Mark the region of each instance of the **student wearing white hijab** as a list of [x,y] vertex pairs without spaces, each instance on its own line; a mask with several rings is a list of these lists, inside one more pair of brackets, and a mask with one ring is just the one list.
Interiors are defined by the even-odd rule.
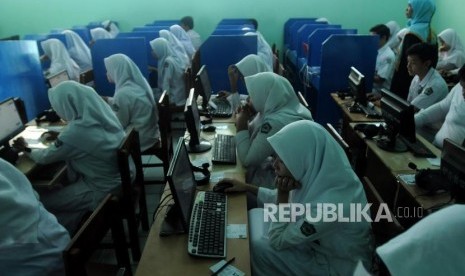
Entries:
[[124,130],[116,116],[109,106],[92,88],[73,81],[64,81],[55,87],[48,90],[49,100],[52,107],[62,119],[69,123],[58,136],[57,140],[46,149],[28,149],[24,139],[15,140],[14,146],[19,150],[30,151],[29,155],[36,163],[46,164],[58,161],[66,161],[68,169],[68,185],[53,190],[41,192],[41,200],[48,211],[53,213],[61,224],[66,227],[69,232],[73,233],[83,214],[94,209],[107,194],[120,186],[120,175],[117,160],[117,151],[125,135]]
[[149,42],[153,51],[154,57],[158,59],[158,85],[161,91],[167,91],[171,104],[178,106],[183,106],[186,101],[186,91],[183,74],[184,74],[184,69],[182,61],[174,53],[168,41],[163,38],[157,38]]
[[173,54],[177,56],[178,58],[182,63],[182,69],[184,70],[189,67],[190,67],[191,63],[191,60],[190,60],[188,55],[185,50],[183,44],[178,40],[174,34],[167,30],[160,30],[159,33],[160,37],[166,39],[168,42],[173,52]]
[[[245,78],[246,86],[250,96],[250,108],[246,108],[240,111],[236,117],[236,126],[237,132],[236,137],[237,155],[243,165],[247,168],[246,181],[260,186],[271,184],[269,180],[274,178],[274,174],[270,166],[270,160],[267,158],[274,152],[267,139],[269,137],[277,132],[286,125],[295,121],[302,120],[312,120],[312,116],[308,109],[301,105],[290,83],[285,78],[271,72],[266,72],[257,74]],[[256,126],[253,133],[249,132],[248,123],[253,115],[253,111],[259,113],[260,126]]]
[[181,17],[180,24],[181,26],[186,32],[190,38],[195,49],[195,51],[199,49],[202,43],[201,37],[200,36],[194,29],[193,31],[194,26],[194,22],[192,17],[190,16],[186,16],[182,18]]
[[92,68],[92,64],[91,53],[89,48],[80,36],[75,32],[71,30],[66,30],[61,33],[65,35],[69,54],[72,59],[77,63],[81,70]]
[[130,58],[123,54],[114,54],[104,59],[104,63],[107,71],[107,75],[110,82],[115,83],[115,92],[113,98],[107,98],[110,105],[124,128],[132,124],[139,133],[141,151],[144,151],[159,143],[160,134],[158,124],[158,111],[151,88],[135,63]]
[[[277,176],[275,181],[276,189],[272,190],[243,183],[236,180],[226,179],[234,185],[225,192],[249,191],[257,195],[259,200],[266,203],[287,204],[311,204],[309,209],[312,218],[318,218],[317,213],[321,213],[316,204],[340,204],[337,211],[348,217],[351,203],[365,206],[367,202],[362,185],[352,168],[343,150],[324,128],[318,124],[307,120],[301,120],[288,125],[267,139],[277,156],[273,164]],[[263,209],[257,208],[249,211],[249,225],[251,257],[251,266],[253,275],[351,275],[359,259],[369,268],[371,262],[372,244],[370,223],[363,219],[359,222],[342,222],[308,221],[304,215],[297,215],[294,222],[266,222]],[[275,213],[277,219],[281,214]]]
[[455,30],[449,28],[441,32],[438,36],[439,41],[440,45],[438,58],[438,62],[436,66],[436,69],[441,72],[442,75],[456,75],[458,71],[465,63],[465,51],[462,43],[460,39]]
[[273,53],[271,48],[263,36],[260,32],[256,31],[257,32],[248,32],[244,35],[249,36],[257,36],[257,55],[262,59],[264,63],[268,68],[269,72],[273,70]]
[[460,204],[456,204],[433,213],[427,216],[414,225],[405,232],[376,249],[376,251],[389,271],[391,275],[395,276],[420,275],[426,276],[441,275],[465,275],[465,267],[463,263],[465,259],[465,241],[463,231],[465,228],[465,205]]
[[106,30],[111,34],[112,38],[115,38],[119,33],[120,32],[119,29],[115,23],[109,20],[106,20],[102,22],[102,25],[104,28]]
[[58,223],[56,218],[46,210],[40,201],[31,184],[25,176],[12,165],[0,158],[0,208],[1,212],[0,219],[0,270],[3,275],[64,275],[64,264],[62,258],[62,253],[70,240],[69,235],[65,228]]
[[395,52],[399,43],[397,39],[397,33],[399,32],[400,28],[400,27],[396,21],[390,21],[385,24],[389,29],[390,33],[390,35],[389,39],[386,44]]
[[90,32],[92,40],[91,39],[90,45],[92,45],[94,44],[96,40],[103,39],[110,39],[114,38],[108,31],[103,28],[99,27],[96,28],[92,29],[91,28]]
[[170,31],[182,44],[190,60],[192,60],[193,57],[196,50],[195,49],[190,38],[183,28],[176,24],[171,26],[170,27]]
[[71,58],[64,44],[60,40],[52,38],[41,42],[41,45],[45,55],[49,58],[51,62],[50,67],[47,72],[52,75],[60,72],[66,70],[70,79],[72,80],[79,81],[80,69],[76,62]]

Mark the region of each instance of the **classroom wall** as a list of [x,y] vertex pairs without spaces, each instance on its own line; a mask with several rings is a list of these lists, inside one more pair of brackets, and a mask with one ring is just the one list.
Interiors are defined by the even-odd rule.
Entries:
[[357,28],[360,33],[366,33],[371,26],[391,20],[395,20],[402,25],[406,23],[404,12],[407,0],[305,0],[292,0],[288,1],[276,0],[237,0],[233,1],[217,0],[198,0],[194,1],[178,0],[163,1],[143,0],[81,0],[77,1],[63,0],[44,0],[40,1],[22,0],[1,0],[0,9],[0,37],[16,34],[44,33],[53,28],[66,27],[110,18],[119,22],[122,31],[129,31],[135,26],[141,25],[159,19],[176,19],[186,15],[193,15],[195,22],[195,28],[204,39],[210,34],[218,22],[223,18],[244,18],[255,17],[259,22],[259,29],[271,44],[275,42],[279,48],[282,44],[283,26],[286,20],[291,17],[325,17],[334,23],[340,24],[348,28]]
[[455,29],[461,38],[463,44],[465,41],[465,19],[464,15],[465,11],[464,0],[436,0],[437,9],[436,13],[433,18],[433,27],[437,35],[442,31],[447,28],[451,28]]

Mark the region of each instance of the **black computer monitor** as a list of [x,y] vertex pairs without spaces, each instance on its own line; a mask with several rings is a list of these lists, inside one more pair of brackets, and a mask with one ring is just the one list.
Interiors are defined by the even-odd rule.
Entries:
[[202,108],[203,110],[207,110],[209,101],[212,93],[211,85],[206,67],[206,65],[203,65],[200,69],[196,75],[195,80],[195,91],[199,93],[199,94],[202,98]]
[[188,232],[190,218],[197,185],[194,177],[185,143],[184,138],[180,138],[175,149],[174,155],[172,159],[168,170],[167,177],[171,193],[173,197],[174,205],[170,209],[163,223],[161,235],[166,235],[176,233],[183,233]]
[[355,103],[362,105],[365,107],[367,106],[366,88],[365,85],[365,76],[358,71],[355,67],[351,67],[350,70],[349,77],[348,75],[349,90],[353,97]]
[[13,98],[10,98],[0,103],[0,156],[4,159],[14,164],[19,156],[10,148],[9,141],[24,130],[25,128],[24,124],[15,102]]
[[207,141],[201,140],[200,135],[200,123],[201,125],[200,116],[195,97],[194,89],[192,88],[189,93],[189,97],[187,98],[184,113],[185,117],[186,127],[190,135],[190,139],[187,145],[189,153],[200,153],[205,152],[211,149],[212,145]]
[[416,138],[414,115],[414,106],[386,89],[382,89],[381,92],[382,97],[381,102],[382,117],[384,118],[386,125],[387,139],[381,139],[377,141],[378,146],[388,151],[399,152],[407,151],[407,147],[403,142],[395,138],[399,135],[410,142],[415,144]]
[[449,182],[451,195],[455,198],[457,202],[465,203],[465,147],[458,144],[449,139],[446,138],[443,143],[443,147],[441,157],[441,164],[440,166],[442,173]]

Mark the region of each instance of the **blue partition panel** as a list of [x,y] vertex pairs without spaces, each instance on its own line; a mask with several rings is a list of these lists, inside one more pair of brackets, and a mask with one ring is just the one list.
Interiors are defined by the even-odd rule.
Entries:
[[[201,64],[206,64],[209,76],[209,77],[213,91],[225,90],[229,90],[229,80],[227,70],[228,66],[236,63],[248,54],[257,54],[257,41],[256,36],[211,36],[200,46],[200,52]],[[239,93],[245,93],[244,87],[239,87]]]
[[371,91],[374,73],[379,39],[375,36],[369,35],[332,35],[322,44],[322,59],[319,75],[314,75],[312,79],[312,84],[313,88],[309,97],[315,121],[321,124],[332,123],[336,123],[341,116],[340,110],[329,94],[348,88],[348,77],[351,65],[355,67],[365,76],[365,80],[367,91]]
[[47,35],[47,39],[52,39],[52,38],[60,40],[65,46],[66,48],[68,47],[66,39],[66,36],[64,34],[58,33],[52,33]]
[[50,107],[45,81],[39,59],[38,47],[35,41],[29,41],[22,40],[18,41],[0,41],[0,64],[2,64],[2,70],[0,70],[0,101],[6,98],[13,97],[19,97],[24,101],[28,120],[32,120],[40,112]]
[[221,30],[234,29],[247,30],[251,31],[255,31],[255,29],[253,25],[249,24],[241,24],[239,25],[218,25],[215,30]]
[[218,23],[218,27],[220,25],[238,25],[249,24],[251,23],[250,19],[252,18],[234,18],[230,19],[223,19]]
[[159,37],[159,33],[157,32],[134,32],[122,33],[120,32],[117,36],[117,38],[126,38],[141,37],[145,39],[145,43],[147,54],[147,61],[149,66],[157,67],[157,59],[155,59],[152,55],[152,49],[149,42]]
[[63,32],[65,29],[63,28],[54,28],[50,30],[50,33],[59,33],[59,34]]
[[169,26],[137,26],[139,27],[134,27],[132,31],[135,32],[156,32],[158,34],[159,31],[165,29],[165,30],[169,30]]
[[103,27],[102,23],[99,21],[94,21],[92,22],[88,22],[90,23],[85,26],[90,30],[91,29],[92,29],[100,27]]
[[298,58],[299,57],[304,57],[303,44],[308,42],[307,41],[309,36],[310,35],[317,29],[327,29],[325,28],[340,29],[341,25],[318,24],[305,24],[300,28],[298,29],[296,39],[296,45],[295,43]]
[[315,22],[316,18],[291,18],[287,20],[284,25],[284,40],[283,42],[286,47],[289,47],[291,36],[290,31],[291,33],[291,27],[294,23],[299,22],[303,22],[302,24]]
[[250,32],[250,30],[234,29],[215,29],[211,35],[221,36],[224,35],[243,35],[248,32]]
[[170,26],[176,24],[180,25],[180,20],[176,20],[176,19],[174,20],[156,20],[152,23],[156,26]]
[[313,31],[313,33],[308,36],[307,42],[309,47],[309,51],[307,57],[307,65],[312,67],[321,65],[321,50],[323,42],[327,39],[334,34],[357,34],[357,29],[335,29],[329,28],[327,29],[317,29]]
[[74,26],[76,27],[71,28],[71,30],[77,33],[83,40],[88,46],[91,39],[90,30],[84,26],[85,27],[80,27]]
[[120,53],[124,54],[131,58],[138,66],[142,73],[147,79],[148,75],[148,68],[146,47],[144,38],[137,37],[135,38],[125,38],[105,39],[97,40],[91,48],[94,78],[97,92],[101,95],[106,96],[112,96],[114,93],[114,84],[109,83],[106,75],[106,71],[103,59],[113,54]]

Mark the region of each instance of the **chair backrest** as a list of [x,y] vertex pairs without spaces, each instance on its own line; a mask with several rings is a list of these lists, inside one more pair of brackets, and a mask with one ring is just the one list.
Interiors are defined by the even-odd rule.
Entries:
[[333,126],[329,123],[327,123],[326,126],[326,128],[331,135],[337,142],[342,148],[346,154],[350,163],[352,160],[352,156],[351,151],[349,146],[342,137]]
[[299,102],[303,105],[310,111],[311,111],[311,109],[305,98],[299,90],[297,93],[298,99],[299,97]]
[[[126,131],[126,135],[123,141],[118,150],[118,163],[121,177],[122,185],[122,189],[123,195],[133,195],[131,196],[124,196],[125,200],[133,200],[134,188],[139,189],[144,189],[143,180],[143,174],[141,154],[140,147],[139,136],[138,132],[131,125]],[[131,175],[131,165],[130,157],[133,161],[135,166],[135,174],[134,181]]]
[[114,196],[108,194],[102,201],[80,228],[63,252],[63,259],[65,267],[66,276],[83,276],[87,275],[86,264],[91,257],[94,251],[99,248],[100,243],[105,236],[107,232],[111,229],[114,247],[119,267],[123,266],[126,271],[126,275],[131,275],[131,267],[129,259],[129,255],[125,245],[125,238],[121,215],[117,207],[118,203]]
[[162,160],[164,169],[165,177],[168,171],[170,161],[173,154],[172,132],[171,127],[171,114],[169,101],[169,97],[166,90],[162,94],[160,98],[158,103],[159,119],[159,124],[161,144],[160,154],[159,158]]

